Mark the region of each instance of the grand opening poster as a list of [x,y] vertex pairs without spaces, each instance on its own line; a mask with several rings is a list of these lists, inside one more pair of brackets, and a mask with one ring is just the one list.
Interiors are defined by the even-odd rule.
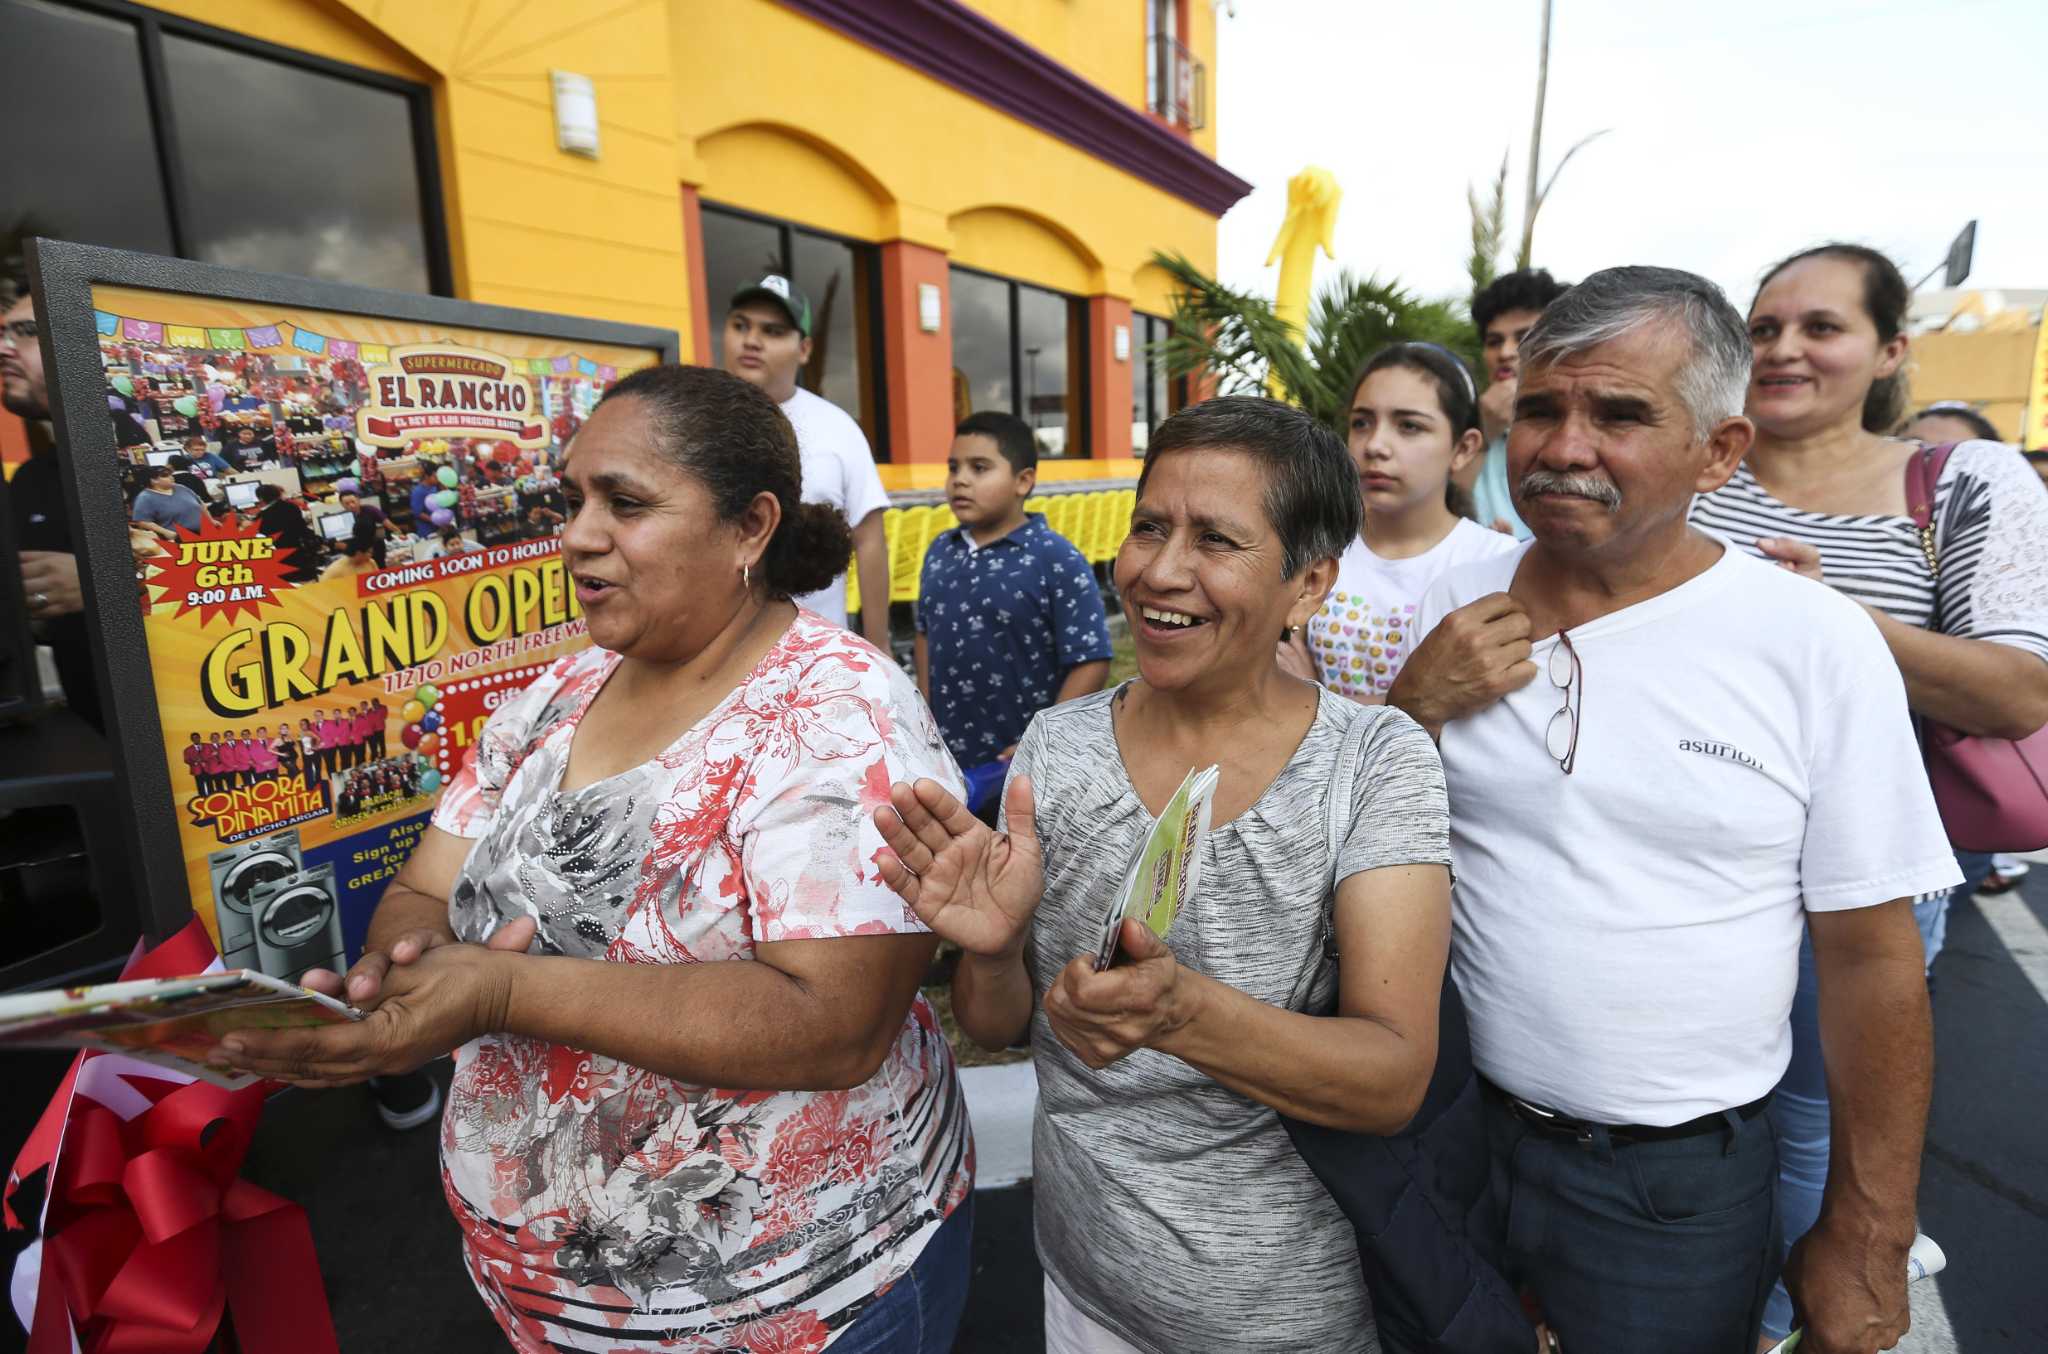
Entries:
[[660,358],[657,350],[99,284],[91,292],[106,405],[132,525],[150,670],[192,907],[209,925],[227,963],[292,978],[311,965],[338,966],[358,952],[369,915],[491,711],[549,662],[585,643],[585,627],[562,569],[558,536],[565,516],[557,472],[568,442],[612,381]]

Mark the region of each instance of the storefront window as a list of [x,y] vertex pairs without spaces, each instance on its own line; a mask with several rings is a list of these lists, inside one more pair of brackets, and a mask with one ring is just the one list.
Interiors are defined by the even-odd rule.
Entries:
[[137,6],[109,15],[47,0],[0,0],[0,51],[19,55],[0,82],[0,126],[34,129],[34,135],[0,136],[0,201],[42,233],[67,239],[409,291],[450,291],[433,165],[431,114],[426,90],[407,82],[262,44]]
[[782,245],[782,228],[774,223],[707,208],[701,212],[706,270],[706,292],[703,302],[709,316],[712,341],[711,362],[724,365],[724,323],[730,298],[741,288],[771,273],[786,273],[790,267]]
[[954,268],[950,275],[956,422],[979,410],[1016,411],[1015,388],[1012,381],[1013,334],[1011,325],[1010,284],[999,279]]
[[871,341],[874,332],[873,291],[867,268],[873,251],[856,248],[836,239],[793,229],[792,234],[793,275],[814,306],[812,354],[804,375],[805,386],[853,414],[868,432],[871,445],[878,443],[871,417],[864,373],[877,369]]
[[848,412],[862,427],[879,459],[887,460],[879,394],[880,363],[876,340],[878,270],[874,248],[785,223],[707,205],[701,210],[707,283],[703,302],[709,309],[713,362],[724,362],[724,315],[732,294],[772,271],[785,274],[806,294],[813,308],[812,354],[799,383]]
[[1179,410],[1185,403],[1185,378],[1172,378],[1162,346],[1171,332],[1171,322],[1165,318],[1136,311],[1133,316],[1133,367],[1132,446],[1136,455],[1142,456],[1148,446],[1151,433],[1170,414]]
[[403,95],[167,33],[163,49],[180,164],[185,168],[186,252],[193,258],[237,268],[331,278],[402,291],[429,291],[430,273],[418,176],[411,151],[411,108]]
[[994,408],[1017,414],[1033,427],[1041,456],[1086,455],[1082,393],[1085,389],[1085,325],[1078,313],[1080,302],[1059,293],[957,267],[950,272],[957,416]]
[[36,232],[153,253],[175,253],[145,90],[140,39],[132,23],[27,0],[0,0],[0,51],[14,53],[0,82],[0,125],[13,131],[0,137],[0,200],[8,217],[20,212]]

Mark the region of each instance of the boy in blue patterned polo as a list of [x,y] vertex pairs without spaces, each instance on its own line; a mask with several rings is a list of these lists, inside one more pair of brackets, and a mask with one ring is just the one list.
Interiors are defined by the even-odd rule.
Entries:
[[1102,689],[1112,652],[1104,608],[1090,566],[1076,548],[1023,506],[1035,486],[1037,452],[1030,426],[1011,414],[981,411],[960,422],[948,459],[947,496],[960,525],[933,540],[925,557],[916,614],[915,658],[918,683],[959,766],[970,768],[1009,758],[1033,714],[1048,706]]

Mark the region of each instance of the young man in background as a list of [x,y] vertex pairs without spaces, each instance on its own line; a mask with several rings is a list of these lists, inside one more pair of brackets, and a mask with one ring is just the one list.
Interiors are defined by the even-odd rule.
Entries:
[[[800,455],[803,499],[839,507],[852,528],[863,608],[862,633],[878,649],[890,654],[889,565],[882,515],[888,503],[865,433],[849,414],[798,384],[812,351],[812,311],[808,298],[783,275],[771,273],[733,295],[724,331],[724,370],[758,387],[777,403],[796,431]],[[798,604],[844,626],[847,620],[845,580],[842,576],[824,590],[793,599]]]
[[1512,418],[1520,366],[1519,352],[1522,341],[1547,306],[1569,288],[1541,268],[1505,273],[1472,297],[1472,319],[1481,339],[1482,367],[1489,383],[1480,400],[1481,427],[1488,446],[1457,478],[1472,497],[1478,523],[1526,540],[1532,535],[1514,508],[1506,468],[1506,433]]

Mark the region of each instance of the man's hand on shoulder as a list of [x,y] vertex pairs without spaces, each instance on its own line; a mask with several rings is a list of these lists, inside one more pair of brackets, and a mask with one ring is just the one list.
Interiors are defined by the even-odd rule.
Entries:
[[1388,703],[1406,712],[1436,738],[1448,721],[1472,715],[1534,679],[1537,669],[1531,659],[1531,622],[1522,604],[1505,592],[1491,594],[1448,614],[1410,656],[1389,693]]

